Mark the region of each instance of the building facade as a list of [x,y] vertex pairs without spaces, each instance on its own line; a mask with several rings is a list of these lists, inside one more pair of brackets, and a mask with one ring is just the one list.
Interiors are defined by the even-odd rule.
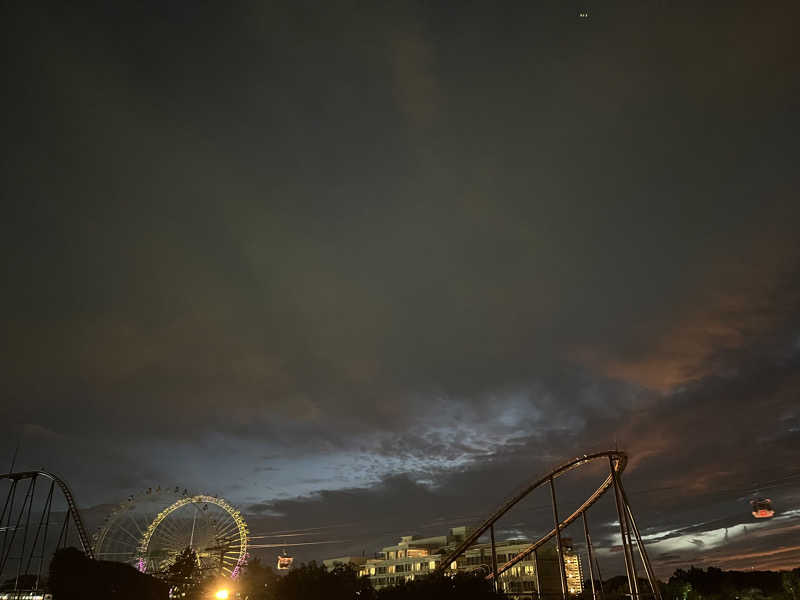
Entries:
[[[379,589],[429,574],[437,568],[442,559],[472,532],[468,527],[458,527],[450,530],[447,535],[424,538],[404,535],[397,544],[383,548],[374,558],[354,560],[349,557],[327,560],[323,563],[330,567],[347,561],[357,566],[360,575],[369,577],[374,588]],[[561,582],[556,544],[550,544],[538,549],[537,553],[516,564],[499,578],[499,590],[510,595],[518,594],[522,597],[561,598]],[[491,543],[474,544],[460,557],[449,566],[451,571],[468,572],[478,570],[490,573],[492,569]],[[580,558],[575,552],[569,539],[565,539],[563,545],[565,570],[569,594],[580,594],[583,589],[583,577]],[[495,543],[498,568],[529,546],[530,541],[517,539]]]

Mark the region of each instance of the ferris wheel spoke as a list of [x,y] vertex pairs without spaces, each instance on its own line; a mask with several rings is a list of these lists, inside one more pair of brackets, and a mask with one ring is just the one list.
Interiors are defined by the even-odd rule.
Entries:
[[187,537],[184,532],[180,531],[177,527],[166,525],[164,521],[159,526],[159,530],[154,535],[155,538],[162,537],[169,539],[182,546],[186,546],[188,541],[184,542],[184,538]]
[[169,532],[163,530],[158,536],[154,536],[150,541],[147,548],[157,548],[161,549],[168,548],[178,551],[186,547],[186,545],[183,540]]
[[238,530],[239,527],[236,521],[232,520],[219,527],[215,529],[220,532],[224,532]]
[[166,572],[171,564],[171,560],[164,560],[158,563],[158,571],[161,572]]
[[180,533],[173,527],[169,525],[164,521],[153,531],[150,537],[150,540],[157,540],[161,538],[165,538],[176,539],[180,537]]
[[192,502],[190,504],[193,510],[192,517],[195,524],[201,523],[203,527],[208,528],[209,526],[209,516],[207,511],[203,510],[198,506],[200,502]]
[[[182,496],[165,507],[155,506],[161,497],[154,497],[128,504],[104,527],[101,546],[97,548],[97,555],[105,557],[127,557],[131,560],[144,560],[149,573],[163,574],[186,547],[190,545],[198,555],[197,559],[204,569],[217,570],[231,576],[245,558],[247,529],[237,510],[223,499],[206,495]],[[143,542],[146,544],[143,555],[138,554]]]
[[140,538],[144,536],[146,530],[146,526],[143,530],[139,523],[131,514],[126,515],[129,522],[133,524]]
[[154,540],[151,538],[149,546],[154,546],[158,548],[170,548],[176,551],[181,550],[187,546],[182,540],[170,533],[162,532],[162,535]]
[[234,520],[222,528],[218,530],[218,535],[221,537],[229,534],[230,533],[236,532],[238,538],[239,528],[238,524]]
[[185,547],[179,543],[171,540],[161,540],[149,545],[147,549],[147,556],[160,557],[164,555],[172,555],[180,553]]
[[[168,536],[169,536],[184,547],[188,545],[188,534],[178,528],[177,524],[168,523],[168,519],[166,519],[160,523],[158,529]],[[183,538],[187,538],[185,544]]]
[[[176,555],[185,549],[185,548],[190,547],[188,536],[185,532],[177,532],[177,533],[164,536],[163,541],[164,545],[169,545],[173,550]],[[196,543],[193,548],[196,547]]]
[[118,529],[118,530],[124,533],[138,545],[140,538],[138,538],[128,531],[123,527],[119,524]]
[[[201,510],[197,508],[196,503],[192,502],[191,505],[193,509],[192,516],[192,528],[187,537],[191,540],[202,539],[202,531],[207,528],[205,516]],[[198,515],[202,518],[198,520]]]

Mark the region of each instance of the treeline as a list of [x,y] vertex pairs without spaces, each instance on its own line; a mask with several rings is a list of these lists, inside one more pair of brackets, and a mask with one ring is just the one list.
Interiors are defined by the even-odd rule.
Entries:
[[[687,570],[677,569],[666,583],[658,582],[663,600],[800,600],[800,569],[782,572],[766,571],[724,571],[713,566],[705,570],[692,567]],[[617,576],[601,582],[594,581],[598,596],[606,600],[625,600],[629,598],[628,583],[626,576]],[[586,580],[581,600],[592,600],[591,582]],[[638,582],[640,591],[649,591],[649,584],[646,579],[639,578]]]
[[[459,574],[454,577],[440,576],[428,576],[377,591],[372,588],[367,578],[358,576],[352,567],[338,567],[330,571],[313,563],[294,569],[281,578],[272,571],[256,562],[246,569],[242,582],[250,600],[415,600],[454,599],[475,600],[506,598],[493,592],[491,585],[481,575]],[[800,569],[783,572],[759,571],[737,572],[711,568],[705,570],[692,567],[688,570],[678,569],[666,583],[658,582],[663,600],[800,600]],[[597,581],[595,586],[598,597],[604,600],[629,600],[627,577],[617,576],[601,582]],[[591,582],[586,580],[583,593],[575,600],[592,600]],[[647,579],[638,579],[641,592],[650,591]],[[256,573],[261,573],[258,586],[248,580]]]
[[752,600],[800,600],[800,568],[789,571],[778,572],[770,571],[725,571],[711,566],[706,570],[691,567],[687,570],[679,569],[670,578],[663,591],[665,600],[725,600],[729,599]]
[[205,574],[199,567],[194,553],[188,550],[178,556],[174,564],[158,579],[142,573],[126,564],[91,560],[75,548],[67,548],[56,553],[51,563],[47,588],[56,600],[168,600],[170,587],[174,596],[184,600],[210,600],[221,587],[229,588],[231,600],[423,600],[498,600],[499,596],[492,591],[491,584],[478,574],[459,574],[454,577],[430,576],[376,591],[367,577],[361,577],[352,566],[338,566],[331,570],[312,562],[293,569],[282,576],[255,558],[250,562],[236,581],[223,580],[212,574]]
[[[375,591],[367,577],[360,577],[353,566],[338,566],[331,570],[314,563],[301,565],[282,575],[253,558],[236,581],[222,579],[199,568],[196,555],[188,548],[160,579],[143,574],[128,565],[105,561],[92,561],[75,548],[67,548],[56,553],[51,563],[47,588],[56,600],[168,600],[169,589],[182,600],[208,600],[221,585],[230,588],[230,600],[422,600],[495,600],[506,597],[495,593],[483,574],[431,575]],[[677,570],[667,583],[659,583],[663,600],[800,600],[800,568],[783,572],[759,571],[726,571],[711,567],[706,570],[693,568]],[[628,598],[627,580],[623,575],[594,584],[601,600],[624,600]],[[574,600],[592,600],[591,582],[586,580],[584,592]],[[0,587],[11,589],[24,582],[24,574],[20,580],[10,580]],[[647,581],[643,579],[638,581],[640,590],[650,590]]]
[[140,572],[128,565],[116,562],[91,560],[80,551],[74,548],[66,548],[56,552],[50,565],[47,589],[57,600],[164,600],[168,598],[169,587],[166,583]]
[[479,574],[459,574],[453,577],[431,575],[375,591],[368,578],[359,576],[351,565],[338,566],[331,570],[312,562],[293,569],[283,576],[278,576],[268,567],[263,567],[256,559],[246,568],[240,580],[240,594],[250,600],[452,600],[497,600],[502,597],[494,593],[490,584]]

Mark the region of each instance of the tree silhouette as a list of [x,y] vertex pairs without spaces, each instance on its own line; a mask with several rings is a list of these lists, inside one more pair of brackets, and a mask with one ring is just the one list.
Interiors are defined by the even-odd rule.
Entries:
[[166,579],[172,590],[172,596],[181,598],[187,600],[193,600],[198,599],[202,595],[203,579],[203,572],[199,564],[197,554],[192,548],[187,547],[179,554],[167,570]]
[[5,580],[0,586],[0,591],[25,590],[33,590],[37,588],[37,583],[41,586],[43,582],[38,579],[37,575],[33,574],[22,574],[18,577],[12,577]]
[[789,596],[792,600],[796,600],[800,599],[800,567],[791,571],[782,573],[781,578],[782,586],[787,596]]
[[91,562],[83,553],[75,548],[70,547],[56,551],[50,564],[49,584],[51,593],[60,600],[82,600],[86,598],[91,598],[97,595],[92,588],[97,584],[92,577]]
[[278,580],[265,597],[270,600],[371,600],[375,598],[375,593],[367,577],[360,577],[352,566],[348,565],[338,566],[329,572],[325,567],[312,562],[293,569]]
[[494,592],[491,583],[487,581],[481,573],[458,573],[453,576],[435,574],[410,581],[403,582],[397,585],[380,590],[377,594],[377,600],[497,600],[503,596]]
[[129,565],[108,561],[92,561],[76,548],[67,548],[56,551],[50,565],[49,590],[57,600],[167,600],[169,590],[165,584],[148,575],[139,572]]
[[248,598],[248,600],[268,600],[269,595],[280,578],[271,567],[264,565],[257,556],[248,562],[239,578],[238,584],[238,588],[242,596]]

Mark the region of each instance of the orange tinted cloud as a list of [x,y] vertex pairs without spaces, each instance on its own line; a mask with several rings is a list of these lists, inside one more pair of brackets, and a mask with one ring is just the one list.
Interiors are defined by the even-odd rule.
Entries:
[[[657,322],[657,317],[639,329],[638,352],[615,353],[607,348],[594,346],[577,348],[570,354],[574,360],[610,378],[629,382],[651,390],[667,392],[712,374],[725,374],[725,366],[720,358],[727,352],[745,347],[764,334],[772,333],[800,299],[796,290],[789,291],[785,289],[796,263],[798,251],[794,243],[768,240],[744,264],[726,260],[718,263],[711,262],[704,277],[700,277],[696,290],[685,299],[683,308],[674,310],[671,322]],[[787,257],[782,263],[774,260],[775,254]]]

